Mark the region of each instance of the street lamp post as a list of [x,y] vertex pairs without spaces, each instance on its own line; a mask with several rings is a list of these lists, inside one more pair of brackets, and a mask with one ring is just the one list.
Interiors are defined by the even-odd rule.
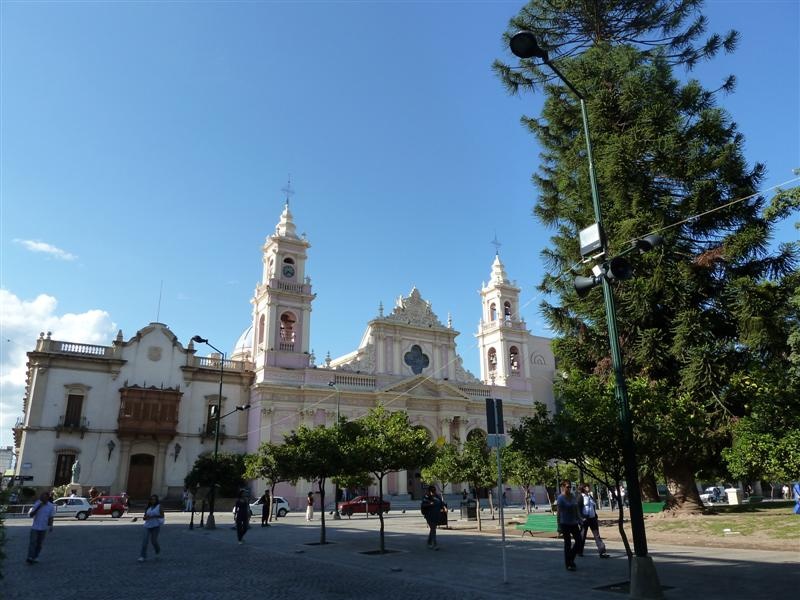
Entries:
[[215,524],[214,512],[217,481],[217,460],[219,444],[219,439],[220,417],[223,386],[224,369],[225,353],[209,343],[208,339],[203,338],[196,334],[192,339],[193,342],[206,344],[220,355],[219,389],[216,410],[215,434],[214,461],[214,473],[209,501],[209,510],[205,525],[205,529],[215,529]]
[[[607,277],[601,277],[615,386],[615,392],[622,435],[622,446],[625,476],[629,491],[629,508],[635,555],[632,562],[630,593],[632,597],[654,599],[663,598],[658,576],[647,548],[634,438],[617,328],[615,307],[611,286]],[[606,241],[603,234],[601,209],[595,173],[587,110],[584,97],[549,59],[547,51],[540,47],[533,33],[521,30],[511,37],[510,48],[513,54],[522,59],[539,58],[548,66],[579,100],[582,117],[595,221],[600,231],[600,252],[606,254]]]
[[[336,426],[339,427],[340,415],[340,391],[334,380],[329,383],[329,387],[332,387],[336,392]],[[334,520],[340,520],[341,516],[338,508],[339,490],[338,482],[335,483],[334,500],[335,508],[333,516]]]

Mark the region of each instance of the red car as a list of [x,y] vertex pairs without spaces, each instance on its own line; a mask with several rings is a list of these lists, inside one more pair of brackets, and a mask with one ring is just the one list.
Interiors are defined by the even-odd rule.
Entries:
[[99,496],[90,501],[92,506],[92,515],[110,515],[114,518],[119,518],[128,510],[128,498],[125,496]]
[[376,496],[358,496],[351,500],[338,503],[338,509],[340,514],[348,517],[355,513],[368,513],[375,516],[379,510],[386,514],[390,509],[390,501],[382,500]]

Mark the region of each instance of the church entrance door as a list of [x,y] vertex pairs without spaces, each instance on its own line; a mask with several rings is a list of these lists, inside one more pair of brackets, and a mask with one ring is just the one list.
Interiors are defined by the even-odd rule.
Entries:
[[130,498],[138,500],[147,499],[151,495],[154,466],[154,456],[147,454],[133,454],[130,459],[127,487],[127,493]]

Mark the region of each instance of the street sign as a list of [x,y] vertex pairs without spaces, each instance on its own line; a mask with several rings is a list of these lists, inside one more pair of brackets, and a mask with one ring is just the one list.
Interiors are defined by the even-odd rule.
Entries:
[[502,403],[501,399],[486,398],[486,408],[487,432],[489,435],[496,434],[504,434],[504,429]]

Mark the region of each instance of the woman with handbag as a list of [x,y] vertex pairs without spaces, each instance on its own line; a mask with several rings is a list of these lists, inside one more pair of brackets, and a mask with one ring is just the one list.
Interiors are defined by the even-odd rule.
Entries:
[[152,495],[149,500],[144,512],[144,533],[140,556],[137,562],[144,562],[146,558],[148,543],[151,543],[157,556],[160,552],[160,547],[158,539],[160,528],[164,523],[164,512],[157,495]]

